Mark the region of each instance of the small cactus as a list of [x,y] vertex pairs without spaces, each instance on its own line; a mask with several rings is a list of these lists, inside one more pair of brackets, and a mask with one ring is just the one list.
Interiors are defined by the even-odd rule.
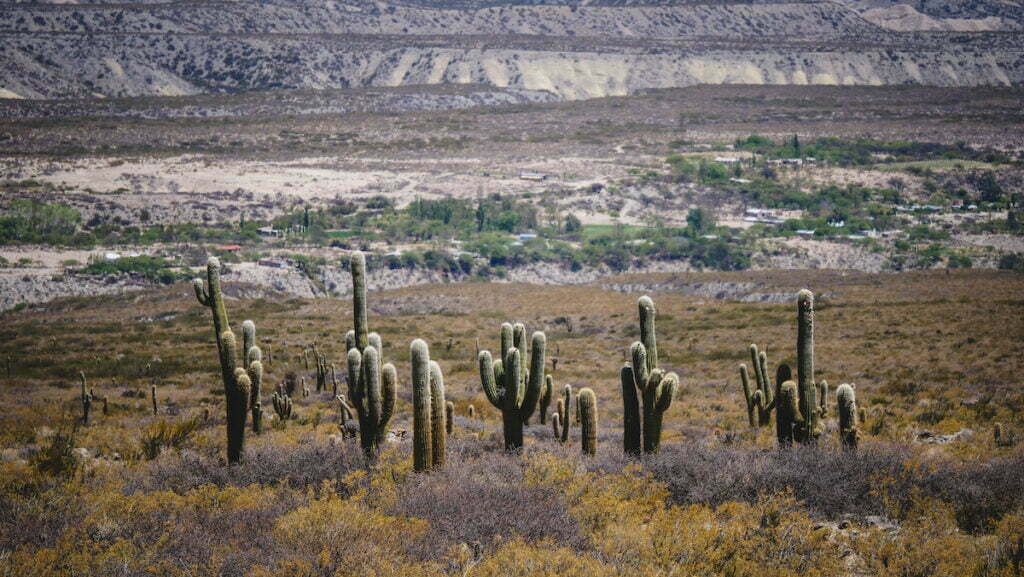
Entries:
[[563,389],[563,399],[560,400],[559,408],[561,412],[560,419],[562,427],[560,441],[564,443],[568,442],[571,425],[569,418],[571,410],[571,401],[573,397],[571,385],[566,384]]
[[80,371],[81,393],[80,391],[82,407],[82,424],[86,427],[89,423],[89,419],[93,400],[93,394],[87,387],[87,383],[85,375],[83,371]]
[[489,401],[502,412],[505,448],[508,452],[517,450],[523,446],[523,427],[535,410],[542,393],[544,375],[546,340],[544,333],[538,331],[533,334],[529,359],[529,371],[526,365],[526,346],[525,327],[521,324],[504,323],[501,328],[501,359],[495,363],[489,351],[481,351],[478,356],[479,367],[482,387]]
[[581,438],[582,452],[587,455],[595,456],[597,447],[597,418],[596,397],[593,391],[589,388],[584,388],[579,392],[577,412],[580,414],[581,428]]
[[[630,349],[631,364],[624,367],[620,373],[623,389],[624,419],[624,451],[628,454],[655,453],[659,450],[664,412],[670,407],[678,386],[678,376],[674,373],[666,373],[658,367],[658,355],[655,325],[656,310],[653,301],[646,295],[638,300],[641,340],[633,343]],[[638,423],[640,432],[639,439],[637,433]]]
[[157,415],[158,413],[157,388],[155,384],[151,384],[151,399],[152,409],[153,415]]
[[843,447],[847,449],[856,449],[858,445],[859,436],[857,407],[854,388],[848,384],[841,384],[836,391],[836,400],[839,419],[839,432],[840,442]]
[[[558,409],[551,413],[551,421],[553,433],[553,437],[557,440],[561,442],[560,413]],[[559,400],[558,404],[563,406],[563,402]]]
[[793,444],[794,438],[794,433],[800,421],[798,401],[797,384],[791,380],[781,383],[777,405],[777,428],[778,442],[781,447],[787,447]]
[[757,427],[759,422],[757,411],[759,407],[755,405],[754,398],[754,392],[760,393],[761,391],[753,387],[750,382],[747,369],[745,364],[740,364],[739,369],[742,389],[746,403],[749,425],[752,427]]
[[467,406],[467,414],[468,418],[472,419],[476,419],[476,415],[475,406],[471,404]]
[[455,407],[453,402],[449,401],[446,404],[445,421],[445,425],[446,433],[449,437],[454,433],[454,425]]
[[272,398],[273,409],[279,420],[285,425],[292,416],[293,404],[292,400],[288,395],[286,391],[280,390],[282,391],[275,392]]
[[389,363],[381,365],[382,341],[379,335],[368,332],[366,317],[366,291],[365,256],[360,252],[354,252],[350,261],[350,268],[353,280],[353,305],[354,329],[346,337],[349,396],[358,417],[361,444],[368,459],[375,459],[385,438],[397,397],[397,373],[394,366]]

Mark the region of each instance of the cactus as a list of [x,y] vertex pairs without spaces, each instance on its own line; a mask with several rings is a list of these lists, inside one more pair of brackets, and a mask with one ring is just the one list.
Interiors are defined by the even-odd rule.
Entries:
[[445,424],[446,434],[450,437],[453,433],[454,429],[454,425],[455,407],[453,402],[449,401],[446,404],[445,420]]
[[818,387],[814,382],[813,293],[805,289],[798,293],[797,378],[797,383],[799,395],[799,407],[802,420],[795,434],[798,442],[814,444],[821,433],[820,408],[818,400]]
[[823,380],[818,383],[819,418],[824,419],[828,417],[828,399],[829,387],[827,381]]
[[857,418],[858,416],[854,388],[848,384],[841,384],[836,391],[836,398],[839,421],[839,435],[841,444],[844,448],[851,449],[856,449],[858,444],[859,436],[859,432]]
[[467,414],[468,418],[472,419],[476,419],[476,415],[475,406],[471,404],[467,406]]
[[343,425],[354,418],[353,408],[349,404],[344,394],[336,395],[336,400],[338,401]]
[[794,433],[800,420],[799,413],[797,384],[791,380],[781,384],[779,391],[779,396],[776,400],[777,407],[777,434],[780,447],[786,447],[792,445],[794,438]]
[[633,343],[630,349],[631,364],[624,367],[620,374],[623,391],[624,417],[624,451],[628,454],[655,453],[659,450],[664,412],[670,407],[678,385],[678,376],[674,373],[665,374],[658,366],[655,323],[656,311],[653,301],[646,295],[638,300],[641,340]]
[[596,398],[594,392],[589,388],[584,388],[579,391],[578,400],[577,413],[580,414],[581,428],[581,444],[583,453],[592,456],[596,454],[597,442],[597,417]]
[[262,409],[261,390],[263,378],[263,364],[261,358],[259,347],[254,346],[249,349],[249,360],[247,372],[251,385],[250,400],[251,398],[250,408],[252,419],[252,428],[254,433],[258,435],[262,433]]
[[368,459],[375,459],[386,436],[388,424],[391,418],[397,396],[397,372],[391,363],[381,365],[382,341],[379,335],[367,332],[366,311],[365,256],[356,251],[352,256],[350,266],[353,282],[354,329],[346,337],[349,396],[359,421],[361,446]]
[[759,416],[757,412],[761,407],[755,405],[754,398],[754,392],[760,393],[761,391],[752,387],[749,378],[747,369],[745,364],[740,364],[739,369],[741,380],[742,389],[746,404],[749,425],[756,428],[759,424]]
[[551,375],[546,375],[539,403],[539,417],[541,425],[545,425],[547,421],[547,414],[551,401],[553,393],[553,379]]
[[[556,440],[561,441],[560,416],[560,410],[556,409],[551,415],[551,420],[553,435]],[[561,406],[564,404],[560,399],[557,405]]]
[[282,390],[274,393],[272,397],[273,408],[279,420],[285,425],[292,415],[293,404],[292,400],[286,391]]
[[[250,404],[249,397],[251,382],[244,368],[238,366],[235,335],[230,330],[220,282],[220,261],[212,256],[207,263],[207,277],[206,282],[199,278],[193,280],[194,291],[200,304],[211,309],[225,393],[227,418],[227,455],[229,464],[239,463],[244,449],[245,424]],[[248,357],[248,352],[244,351],[243,363]],[[247,329],[243,325],[243,338]]]
[[767,370],[767,356],[765,351],[759,351],[756,344],[749,345],[749,351],[754,372],[755,379],[754,383],[756,390],[761,390],[764,402],[758,411],[757,420],[760,426],[766,426],[770,424],[771,420],[771,412],[775,395]]
[[312,355],[315,363],[316,385],[316,392],[321,392],[327,388],[327,381],[328,377],[331,373],[332,364],[330,363],[326,354],[320,352],[315,342],[311,347]]
[[415,339],[411,345],[413,400],[414,410],[413,444],[414,448],[414,470],[419,472],[444,466],[447,425],[447,403],[444,397],[444,387],[443,376],[439,364],[430,360],[428,346],[422,339]]
[[155,384],[151,384],[151,400],[153,416],[158,414],[158,404],[156,391],[157,389]]
[[571,409],[572,389],[571,385],[566,384],[563,389],[563,399],[560,399],[558,407],[560,411],[560,419],[562,427],[560,439],[561,443],[566,443],[569,438],[570,425],[569,416]]
[[535,332],[532,336],[532,345],[529,356],[529,370],[527,370],[525,357],[526,351],[525,327],[521,324],[504,323],[501,328],[501,360],[494,362],[489,351],[481,351],[478,356],[479,367],[482,387],[489,401],[502,412],[505,447],[507,451],[515,451],[523,446],[523,425],[528,422],[540,399],[544,377],[546,338],[543,332]]
[[751,396],[751,407],[752,409],[750,414],[751,426],[755,428],[759,426],[759,414],[765,405],[763,392],[759,390],[754,390]]
[[93,393],[87,389],[87,383],[84,371],[80,371],[81,392],[80,390],[82,409],[82,424],[87,427],[89,423],[89,418],[93,401]]

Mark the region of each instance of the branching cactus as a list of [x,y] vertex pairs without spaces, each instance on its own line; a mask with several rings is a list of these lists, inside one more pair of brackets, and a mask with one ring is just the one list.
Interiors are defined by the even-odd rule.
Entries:
[[411,345],[413,404],[413,422],[414,470],[420,472],[436,468],[443,467],[445,459],[447,412],[447,403],[444,397],[444,388],[443,375],[438,364],[430,360],[428,346],[422,339],[415,339]]
[[394,366],[389,363],[381,365],[382,340],[378,334],[368,332],[366,309],[366,270],[365,256],[359,251],[352,255],[350,266],[353,282],[354,329],[345,336],[348,351],[347,367],[349,394],[359,422],[361,446],[368,459],[375,459],[387,434],[387,426],[392,416],[397,396],[397,374]]
[[620,375],[623,392],[624,414],[624,450],[627,454],[656,453],[660,445],[664,412],[670,407],[678,386],[678,376],[674,373],[666,373],[658,367],[658,355],[655,325],[656,310],[653,301],[646,295],[638,300],[641,340],[634,343],[630,348],[631,364],[622,368]]
[[581,438],[582,452],[587,455],[595,456],[597,448],[597,416],[596,397],[593,391],[589,388],[584,388],[579,392],[577,412],[580,414],[581,428]]
[[504,323],[501,328],[501,349],[502,357],[498,362],[493,361],[490,351],[481,351],[478,356],[482,387],[489,401],[502,412],[505,447],[508,452],[520,449],[523,444],[523,427],[535,410],[542,393],[544,377],[546,338],[543,332],[538,331],[533,334],[528,371],[524,355],[526,351],[525,327],[521,324]]
[[771,421],[771,411],[774,407],[773,403],[775,395],[767,370],[767,356],[765,351],[759,351],[756,344],[749,345],[749,351],[754,372],[754,388],[762,392],[764,401],[757,414],[757,421],[760,426],[768,426]]
[[292,400],[285,391],[278,391],[273,394],[272,399],[273,408],[279,420],[285,425],[292,415],[293,404]]
[[839,432],[840,442],[843,447],[849,449],[857,449],[860,434],[858,426],[858,415],[854,388],[848,384],[841,384],[836,390],[836,401],[839,420]]
[[[250,391],[251,383],[244,367],[238,365],[235,336],[230,330],[220,282],[220,261],[212,256],[207,263],[207,277],[206,282],[198,278],[192,282],[198,302],[211,309],[225,392],[227,419],[227,455],[229,464],[239,463],[244,450],[245,432],[245,424],[250,406]],[[247,351],[243,351],[243,363],[247,357]]]
[[327,388],[327,383],[328,377],[331,373],[331,364],[328,359],[326,354],[320,352],[315,343],[312,348],[313,356],[315,361],[316,379],[316,392],[321,392]]

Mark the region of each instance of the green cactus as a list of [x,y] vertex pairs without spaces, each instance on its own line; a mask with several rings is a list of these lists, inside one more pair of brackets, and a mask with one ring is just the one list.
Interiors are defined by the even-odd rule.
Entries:
[[293,403],[291,398],[285,391],[281,390],[274,393],[272,397],[272,402],[273,408],[280,422],[285,426],[288,420],[292,417],[293,407]]
[[858,418],[855,394],[854,388],[848,384],[841,384],[836,390],[836,400],[839,419],[839,432],[840,442],[843,447],[847,449],[857,449],[860,433],[858,426]]
[[759,413],[764,406],[765,405],[763,392],[759,390],[754,390],[751,396],[751,402],[752,410],[750,414],[751,426],[755,428],[759,426]]
[[555,409],[557,410],[551,414],[551,420],[553,435],[555,439],[561,442],[560,413],[560,407],[564,405],[564,401],[560,400],[558,402],[559,409]]
[[760,426],[768,426],[771,421],[771,412],[775,395],[770,379],[767,372],[767,354],[763,351],[759,351],[756,344],[749,345],[749,351],[754,372],[755,380],[754,384],[756,389],[761,391],[765,402],[758,411],[757,420]]
[[749,425],[752,427],[757,427],[759,423],[759,417],[757,412],[760,407],[756,406],[754,400],[754,392],[761,392],[752,386],[750,382],[747,369],[745,364],[740,364],[739,369],[741,380],[742,389],[746,404]]
[[[646,295],[638,300],[641,340],[633,343],[630,349],[631,364],[623,367],[620,376],[622,382],[624,410],[624,451],[628,454],[655,453],[659,450],[664,412],[670,407],[678,386],[678,376],[674,373],[666,373],[657,366],[658,358],[655,325],[656,310],[653,301]],[[636,435],[639,423],[640,438]]]
[[560,418],[562,427],[560,441],[564,443],[568,442],[571,425],[569,418],[571,408],[571,401],[573,397],[571,385],[566,384],[563,389],[563,397],[560,401],[559,407],[560,411]]
[[501,360],[494,362],[489,351],[481,351],[478,356],[479,367],[482,387],[489,401],[502,412],[505,447],[508,452],[520,449],[523,443],[523,427],[535,410],[541,396],[544,377],[546,338],[541,331],[533,333],[528,370],[524,356],[526,352],[525,327],[521,324],[504,323],[501,328]]
[[786,447],[792,445],[794,438],[794,433],[800,423],[798,392],[797,384],[791,380],[781,384],[777,401],[777,430],[778,442],[781,447]]
[[349,396],[359,421],[361,446],[368,460],[375,459],[386,437],[388,424],[392,416],[397,396],[397,372],[391,363],[381,365],[382,341],[378,334],[368,332],[366,313],[365,255],[356,251],[351,257],[350,268],[353,280],[353,307],[354,329],[346,337]]
[[250,409],[252,417],[252,428],[254,433],[258,435],[262,433],[262,411],[261,390],[263,378],[263,364],[261,360],[260,351],[259,347],[254,346],[249,349],[249,360],[247,372],[251,385],[250,400],[251,398]]
[[354,419],[354,413],[352,408],[349,404],[344,394],[336,395],[336,400],[338,401],[342,419],[342,425],[345,425],[349,421]]
[[81,392],[80,390],[82,409],[82,423],[84,426],[88,426],[91,409],[94,398],[92,392],[88,390],[87,383],[84,371],[80,371]]
[[539,403],[539,410],[538,408],[540,423],[542,425],[546,425],[547,421],[547,414],[553,394],[553,379],[550,374],[545,376],[545,379]]
[[813,300],[813,293],[805,289],[798,292],[797,379],[800,415],[803,419],[795,434],[796,438],[799,442],[812,444],[816,442],[822,431],[820,416],[820,407],[818,399],[818,388],[814,381]]
[[157,390],[156,385],[152,383],[151,388],[151,402],[153,415],[158,415],[158,409]]
[[449,401],[446,403],[445,420],[445,429],[448,436],[452,435],[454,431],[454,425],[455,407],[453,402]]
[[445,400],[443,375],[439,365],[430,359],[428,346],[422,339],[415,339],[411,345],[414,416],[413,438],[414,454],[414,470],[419,472],[444,466],[447,430],[447,404]]
[[828,417],[828,399],[829,387],[827,381],[823,380],[818,383],[819,418],[824,419]]
[[[198,303],[211,309],[225,392],[227,419],[227,448],[228,464],[239,463],[244,450],[245,424],[250,406],[249,396],[251,383],[244,367],[238,367],[235,335],[230,330],[220,282],[220,261],[212,256],[207,263],[207,277],[206,282],[198,278],[192,282]],[[246,350],[243,354],[243,363],[248,358]]]
[[593,391],[589,388],[583,388],[579,393],[577,411],[580,415],[581,427],[581,436],[582,452],[587,455],[595,456],[597,448],[597,418],[596,397]]

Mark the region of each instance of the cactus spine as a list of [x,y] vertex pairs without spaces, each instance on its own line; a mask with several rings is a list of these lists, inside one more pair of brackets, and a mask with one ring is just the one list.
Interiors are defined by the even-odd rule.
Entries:
[[494,362],[490,352],[485,350],[479,353],[478,360],[482,387],[489,401],[502,412],[505,447],[507,451],[516,451],[523,446],[523,425],[528,422],[540,399],[544,377],[546,338],[543,332],[538,331],[533,334],[528,371],[525,358],[526,350],[525,327],[518,323],[514,326],[505,322],[501,328],[501,360]]
[[596,454],[597,444],[597,417],[596,398],[594,392],[589,388],[584,388],[579,392],[577,412],[580,414],[581,428],[581,444],[583,453],[592,456]]
[[348,351],[347,364],[349,394],[358,417],[360,428],[360,438],[364,453],[368,459],[375,459],[384,440],[397,396],[397,374],[394,366],[389,363],[381,366],[382,342],[379,335],[368,332],[366,316],[365,256],[360,252],[354,252],[351,258],[350,267],[353,280],[353,304],[354,330],[346,335],[346,346],[352,345]]
[[836,391],[836,398],[839,421],[839,432],[840,442],[843,447],[847,449],[856,449],[859,441],[858,416],[854,388],[848,384],[841,384]]
[[227,419],[227,455],[229,465],[240,462],[245,440],[245,424],[249,407],[250,380],[244,368],[238,367],[235,335],[230,330],[220,282],[220,261],[212,256],[207,263],[207,277],[206,282],[198,278],[192,282],[198,303],[211,309],[225,392]]
[[415,339],[411,345],[413,400],[414,411],[413,420],[414,470],[420,472],[434,468],[443,467],[445,459],[447,412],[447,403],[444,397],[444,387],[443,376],[439,364],[430,360],[428,346],[422,339]]
[[[641,340],[633,343],[630,349],[631,365],[624,366],[620,375],[623,387],[624,419],[624,449],[627,454],[655,453],[659,450],[664,412],[670,407],[678,385],[678,376],[674,373],[665,374],[658,366],[658,355],[655,325],[656,309],[651,298],[643,295],[638,301]],[[636,434],[637,422],[641,433],[640,440]],[[633,388],[629,386],[631,380]]]

